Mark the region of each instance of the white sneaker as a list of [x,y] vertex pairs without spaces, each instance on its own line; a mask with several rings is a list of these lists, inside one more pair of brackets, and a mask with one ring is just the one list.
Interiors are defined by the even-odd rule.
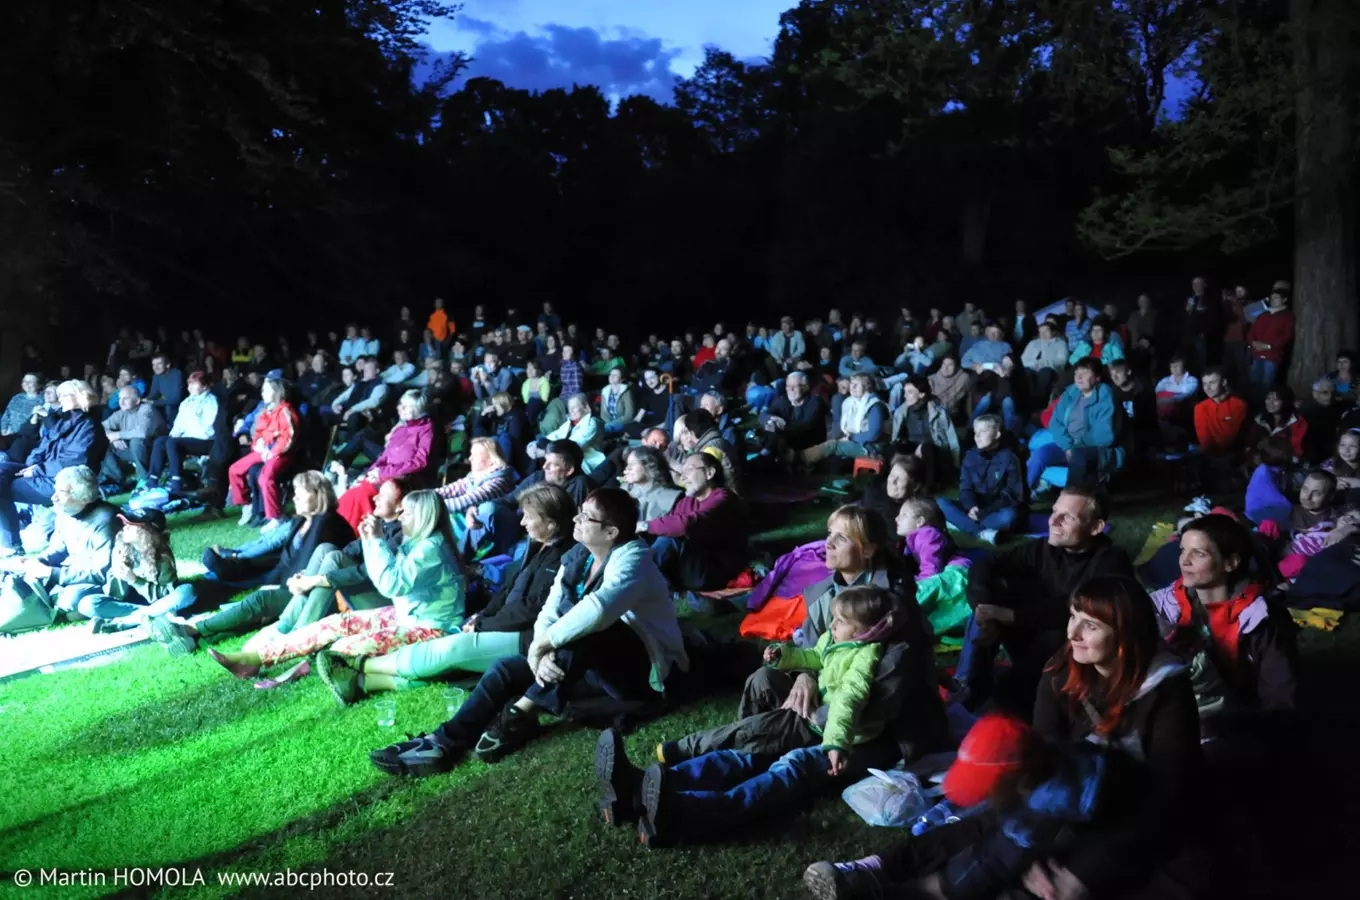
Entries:
[[246,504],[242,509],[240,517],[238,521],[238,525],[243,527],[249,524],[253,515],[253,510],[250,504]]
[[996,543],[998,535],[997,529],[989,528],[985,528],[980,531],[977,536],[980,541],[992,545]]
[[1210,497],[1206,496],[1200,496],[1195,498],[1188,504],[1184,507],[1184,511],[1196,513],[1200,515],[1209,515],[1212,509]]
[[269,519],[260,527],[260,534],[266,534],[277,528],[282,523],[282,519]]

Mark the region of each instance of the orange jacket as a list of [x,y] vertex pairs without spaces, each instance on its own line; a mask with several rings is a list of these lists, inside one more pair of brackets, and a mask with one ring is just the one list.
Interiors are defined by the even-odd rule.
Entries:
[[444,309],[435,309],[427,321],[426,327],[431,330],[435,339],[441,342],[445,341],[455,330],[453,321],[449,317]]
[[1221,401],[1206,398],[1194,407],[1194,421],[1198,442],[1202,452],[1212,455],[1230,452],[1236,449],[1243,431],[1249,420],[1247,403],[1239,397],[1232,395]]

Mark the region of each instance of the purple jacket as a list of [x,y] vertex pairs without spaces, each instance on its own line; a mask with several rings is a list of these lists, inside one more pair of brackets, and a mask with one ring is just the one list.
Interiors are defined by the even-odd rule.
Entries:
[[807,587],[829,578],[832,574],[825,564],[825,539],[820,539],[799,546],[778,558],[770,572],[758,583],[747,600],[747,609],[753,611],[759,610],[773,597],[789,598],[802,594]]
[[906,537],[906,555],[916,558],[918,570],[916,577],[919,580],[939,574],[947,565],[970,565],[969,560],[959,554],[951,538],[944,531],[934,526],[926,525],[917,529]]
[[399,425],[391,432],[385,449],[372,466],[383,480],[422,472],[428,464],[433,438],[433,422],[427,417]]

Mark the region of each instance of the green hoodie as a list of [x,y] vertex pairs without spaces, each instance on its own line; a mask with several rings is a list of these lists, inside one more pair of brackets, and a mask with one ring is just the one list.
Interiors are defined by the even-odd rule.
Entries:
[[824,724],[812,722],[813,729],[823,737],[822,748],[848,751],[853,745],[875,738],[878,732],[856,731],[858,715],[867,703],[882,650],[882,643],[852,641],[833,643],[829,628],[811,649],[801,649],[791,644],[781,645],[780,656],[772,667],[782,670],[799,670],[819,673],[818,683],[822,702],[827,710]]

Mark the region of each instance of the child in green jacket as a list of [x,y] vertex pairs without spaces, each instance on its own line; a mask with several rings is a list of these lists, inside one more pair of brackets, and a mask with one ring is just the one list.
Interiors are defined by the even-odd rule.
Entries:
[[832,624],[812,649],[802,649],[791,643],[771,645],[765,649],[764,659],[766,664],[778,670],[817,672],[823,714],[811,721],[812,730],[822,737],[821,745],[830,755],[837,773],[844,765],[843,760],[855,744],[876,736],[877,732],[865,734],[858,726],[858,715],[868,699],[882,650],[879,640],[891,626],[891,608],[884,600],[882,592],[851,589],[839,593],[832,601]]

